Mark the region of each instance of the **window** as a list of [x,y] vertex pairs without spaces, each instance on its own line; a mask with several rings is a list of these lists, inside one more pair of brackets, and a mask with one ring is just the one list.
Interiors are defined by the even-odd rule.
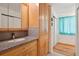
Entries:
[[61,34],[74,35],[76,32],[76,17],[74,16],[67,16],[63,17],[59,17],[59,33]]

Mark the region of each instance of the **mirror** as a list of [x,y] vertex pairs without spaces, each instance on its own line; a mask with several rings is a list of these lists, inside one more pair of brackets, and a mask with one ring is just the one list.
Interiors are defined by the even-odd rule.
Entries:
[[9,29],[7,28],[14,29],[19,29],[17,28],[21,29],[21,8],[20,10],[21,6],[20,8],[20,3],[0,3],[0,28],[4,28],[2,29],[6,28]]
[[9,6],[9,15],[13,17],[9,17],[9,28],[21,28],[21,13],[20,4],[18,3],[19,4],[15,3],[12,3],[14,4],[10,3]]
[[7,15],[8,13],[8,4],[6,3],[0,3],[0,28],[8,28],[8,16],[7,16],[3,15],[5,14]]

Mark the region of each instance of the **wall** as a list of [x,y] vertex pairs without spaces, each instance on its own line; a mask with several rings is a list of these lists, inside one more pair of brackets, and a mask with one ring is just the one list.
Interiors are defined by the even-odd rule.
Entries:
[[[61,34],[59,34],[59,30],[58,30],[58,22],[59,20],[58,19],[59,16],[72,16],[75,15],[75,9],[74,6],[71,7],[69,7],[65,9],[65,8],[64,8],[65,6],[63,8],[59,8],[59,9],[57,8],[57,10],[55,10],[56,6],[51,9],[54,9],[54,10],[52,10],[52,13],[53,13],[53,11],[56,13],[57,20],[55,20],[55,24],[56,25],[55,28],[53,28],[51,29],[51,33],[53,33],[53,34],[51,34],[51,40],[57,43],[57,42],[62,42],[67,44],[76,44],[76,35],[61,35]],[[55,38],[52,37],[54,35]],[[56,30],[53,32],[53,30]],[[53,14],[51,16],[53,16]],[[54,32],[56,32],[54,33]],[[66,6],[67,7],[67,6]]]
[[[53,19],[54,20],[50,23],[53,23],[53,26],[51,26],[51,38],[50,42],[49,46],[50,44],[50,50],[49,48],[50,53],[53,53],[53,46],[58,42],[57,37],[58,33],[57,35],[57,21],[59,20],[55,19]],[[52,10],[51,13],[51,18],[53,18],[54,15],[57,19],[57,16],[57,15],[54,9],[53,8],[52,6],[51,9]]]
[[76,10],[77,22],[77,34],[76,45],[76,55],[79,56],[79,4],[76,4]]
[[[53,19],[54,20],[50,23],[54,23],[53,24],[51,27],[51,45],[53,45],[54,46],[57,42],[57,23],[58,19]],[[56,18],[57,18],[57,15],[55,11],[53,10],[54,11],[53,13],[52,11],[51,18],[53,18],[54,15]],[[53,6],[52,8],[53,9]]]
[[[73,44],[73,46],[76,42],[76,35],[63,35],[58,33],[58,37],[57,35],[58,38],[57,38],[59,42],[61,42],[69,44]],[[59,16],[74,16],[75,14],[75,10],[74,12],[70,11],[72,12],[65,12],[60,14]],[[59,33],[59,30],[58,31]]]

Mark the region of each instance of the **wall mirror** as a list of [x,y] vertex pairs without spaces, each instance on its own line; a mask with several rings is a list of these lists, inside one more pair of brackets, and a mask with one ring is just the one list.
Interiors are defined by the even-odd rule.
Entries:
[[17,29],[21,29],[21,6],[20,5],[22,4],[18,3],[0,3],[0,29],[11,29],[9,30],[14,29],[12,30]]

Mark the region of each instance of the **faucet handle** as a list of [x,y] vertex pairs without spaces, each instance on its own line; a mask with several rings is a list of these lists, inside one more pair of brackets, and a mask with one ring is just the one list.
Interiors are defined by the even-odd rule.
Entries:
[[12,33],[12,39],[15,39],[15,33]]

